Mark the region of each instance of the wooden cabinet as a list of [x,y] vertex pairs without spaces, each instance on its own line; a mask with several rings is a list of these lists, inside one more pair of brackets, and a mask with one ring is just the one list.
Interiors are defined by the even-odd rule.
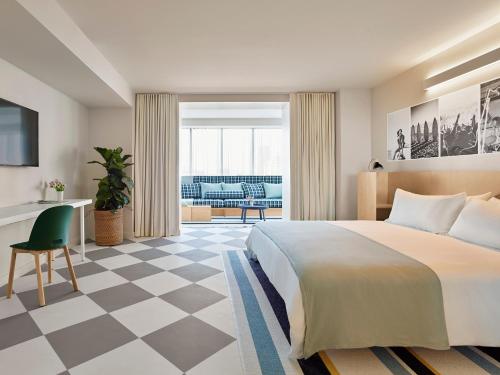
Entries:
[[182,206],[182,221],[189,222],[189,221],[198,222],[210,222],[212,218],[212,208],[209,206]]
[[191,206],[182,206],[181,209],[181,215],[182,221],[188,222],[186,221],[192,221],[191,218]]
[[192,206],[191,209],[191,220],[194,221],[206,221],[210,222],[212,218],[211,207],[209,206]]
[[[241,208],[213,208],[209,206],[181,206],[181,216],[183,222],[210,222],[213,217],[230,217],[239,218],[241,215]],[[282,217],[282,208],[268,208],[266,211],[266,216],[269,217]],[[248,211],[248,217],[259,217],[258,211]]]
[[358,207],[358,220],[384,220],[389,216],[392,205],[392,199],[389,201],[388,180],[388,172],[360,172],[358,175],[358,197],[357,201]]

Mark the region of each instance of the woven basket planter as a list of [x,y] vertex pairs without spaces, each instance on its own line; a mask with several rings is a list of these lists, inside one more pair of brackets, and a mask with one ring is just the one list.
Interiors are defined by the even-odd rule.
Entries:
[[96,244],[100,246],[111,246],[121,244],[123,241],[123,214],[122,209],[119,209],[114,212],[109,211],[94,210],[95,224],[95,230]]

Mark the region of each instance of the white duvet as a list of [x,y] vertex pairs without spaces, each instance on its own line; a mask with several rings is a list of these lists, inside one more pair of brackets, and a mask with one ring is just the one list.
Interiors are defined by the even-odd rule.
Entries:
[[[378,221],[338,221],[330,223],[353,231],[400,252],[430,267],[441,280],[445,317],[450,346],[463,345],[500,346],[500,252],[461,241],[447,236],[434,234]],[[305,327],[305,323],[301,292],[298,278],[287,258],[279,249],[272,240],[254,226],[247,241],[248,248],[254,253],[267,276],[285,302],[290,325],[291,357],[302,358]]]

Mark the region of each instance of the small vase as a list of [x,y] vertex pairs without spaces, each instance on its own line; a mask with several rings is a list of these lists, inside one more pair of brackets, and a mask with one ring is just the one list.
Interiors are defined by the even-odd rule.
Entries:
[[56,192],[57,194],[57,200],[58,202],[62,202],[64,199],[64,191],[58,191]]

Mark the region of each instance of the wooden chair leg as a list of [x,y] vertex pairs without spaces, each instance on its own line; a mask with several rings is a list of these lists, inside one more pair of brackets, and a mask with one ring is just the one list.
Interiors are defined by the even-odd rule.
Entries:
[[53,261],[52,254],[53,253],[52,251],[48,251],[47,253],[47,257],[48,275],[48,283],[52,283],[52,259]]
[[79,290],[77,281],[76,277],[71,260],[69,250],[67,246],[64,247],[64,252],[68,267],[68,270],[71,277],[74,290],[74,291],[78,291]]
[[13,285],[15,268],[17,253],[15,249],[12,249],[11,258],[10,268],[8,281],[7,294],[7,298],[11,298],[13,289]]
[[38,254],[33,254],[35,259],[35,265],[37,277],[38,287],[38,291],[39,305],[41,306],[45,306],[45,298],[43,286],[43,281],[41,268],[40,259],[40,255]]

